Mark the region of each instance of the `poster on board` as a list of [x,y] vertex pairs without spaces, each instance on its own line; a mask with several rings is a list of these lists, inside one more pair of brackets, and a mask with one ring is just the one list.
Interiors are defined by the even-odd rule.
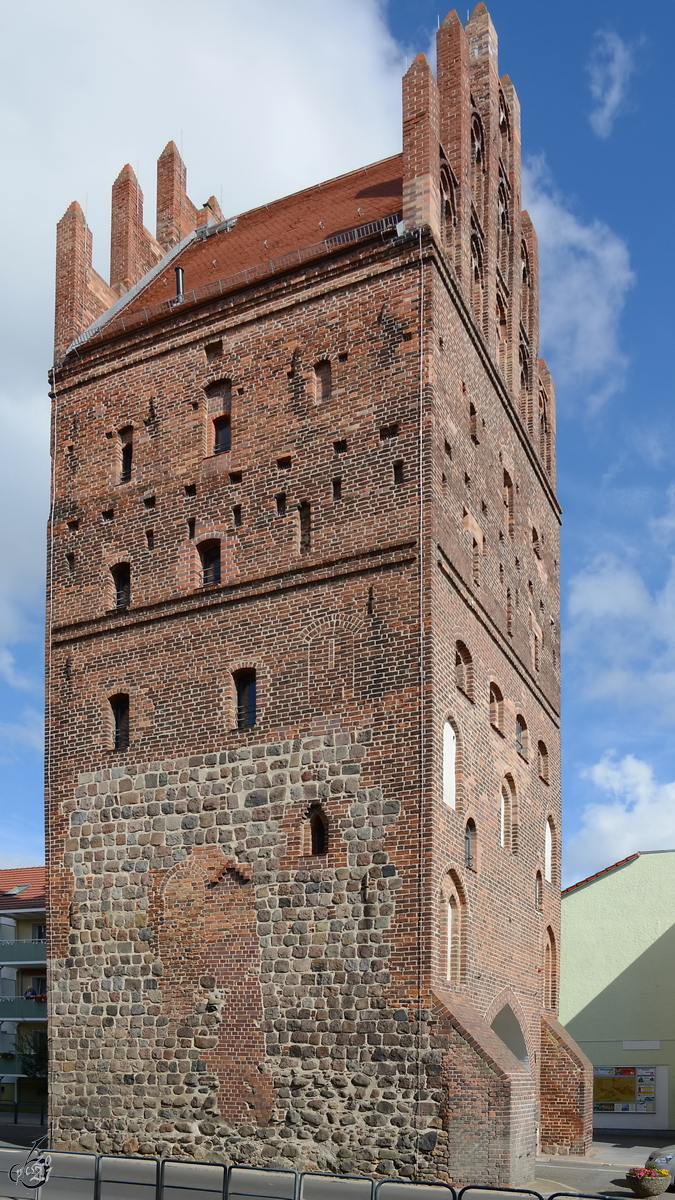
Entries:
[[594,1066],[594,1112],[654,1113],[656,1104],[655,1083],[655,1066]]

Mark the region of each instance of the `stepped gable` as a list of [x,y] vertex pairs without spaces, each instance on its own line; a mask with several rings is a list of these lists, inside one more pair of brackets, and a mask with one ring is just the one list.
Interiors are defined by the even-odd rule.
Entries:
[[155,276],[134,298],[128,309],[129,313],[168,300],[175,292],[174,267],[180,265],[184,270],[184,286],[186,292],[303,247],[308,246],[341,232],[380,219],[402,209],[402,156],[400,154],[241,214],[232,229],[200,241],[193,241],[177,256],[172,258],[166,272]]

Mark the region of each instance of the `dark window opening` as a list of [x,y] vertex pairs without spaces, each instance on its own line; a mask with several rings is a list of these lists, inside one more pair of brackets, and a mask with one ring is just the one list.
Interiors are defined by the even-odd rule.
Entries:
[[74,532],[78,531],[79,527],[79,520],[76,519],[71,521],[67,522],[67,527],[70,532]]
[[465,827],[465,864],[469,869],[476,870],[476,826],[474,820],[470,818]]
[[291,469],[292,464],[292,460],[291,456],[285,456],[277,459],[277,467],[281,470],[287,470]]
[[133,450],[133,428],[129,426],[120,430],[119,435],[122,446],[120,482],[123,483],[131,481]]
[[105,521],[112,521],[114,518],[114,509],[109,509],[102,512],[102,519]]
[[126,749],[129,745],[129,694],[119,694],[110,698],[110,702],[113,720],[113,744],[115,749]]
[[243,477],[243,472],[239,471],[229,473],[229,480],[231,484],[236,485],[241,484]]
[[146,531],[147,550],[154,550],[154,531],[150,529]]
[[404,464],[402,460],[399,460],[393,463],[393,469],[394,485],[402,485],[404,482]]
[[541,551],[540,538],[536,528],[532,527],[532,544],[534,553],[537,558],[541,559]]
[[234,674],[237,708],[237,728],[244,728],[255,725],[256,721],[256,674],[255,669],[243,669]]
[[535,907],[537,911],[541,911],[543,907],[543,886],[541,873],[537,871],[535,879]]
[[202,565],[204,586],[220,583],[221,579],[221,544],[219,540],[214,540],[203,543],[199,548],[199,551]]
[[456,643],[455,666],[455,681],[456,685],[469,699],[473,700],[473,664],[471,655],[466,646],[463,642],[459,641]]
[[232,510],[233,516],[233,520],[235,527],[241,526],[242,522],[242,505],[235,505]]
[[196,484],[193,483],[185,485],[184,490],[185,495],[189,497],[195,497],[197,492]]
[[68,568],[69,575],[72,576],[74,575],[75,567],[75,554],[71,552],[66,554],[66,560]]
[[214,361],[218,358],[222,356],[222,340],[217,340],[204,346],[206,358],[209,363]]
[[332,482],[332,486],[333,502],[341,500],[342,496],[342,482],[341,478],[334,478]]
[[300,553],[308,553],[311,549],[311,505],[306,501],[299,504],[300,530]]
[[345,352],[340,352],[338,355],[338,361],[342,362],[347,361],[349,353],[348,351],[343,351]]
[[446,439],[444,445],[444,452],[448,458],[452,459],[452,449],[450,444]]
[[309,820],[311,836],[311,855],[326,855],[328,852],[328,825],[326,817],[322,810],[317,808],[312,810]]
[[337,454],[343,454],[347,452],[347,442],[344,438],[333,443],[334,451]]
[[229,415],[224,415],[216,418],[213,422],[214,432],[214,454],[219,454],[231,450],[231,427]]
[[399,435],[399,427],[398,423],[394,423],[380,428],[380,439],[381,441],[392,439]]
[[143,502],[146,509],[154,509],[156,505],[156,500],[155,495],[144,498]]
[[519,715],[516,718],[516,747],[519,754],[526,758],[528,754],[527,733],[527,727],[523,717]]
[[195,533],[195,518],[190,518],[187,520],[188,534],[188,539],[194,539]]
[[276,503],[277,515],[281,517],[285,517],[287,513],[287,499],[285,493],[281,493],[276,495]]
[[120,563],[112,568],[112,575],[115,588],[115,608],[126,608],[130,603],[130,565],[127,563]]
[[545,743],[542,741],[538,741],[538,772],[541,779],[548,784],[549,781],[549,763],[548,752]]

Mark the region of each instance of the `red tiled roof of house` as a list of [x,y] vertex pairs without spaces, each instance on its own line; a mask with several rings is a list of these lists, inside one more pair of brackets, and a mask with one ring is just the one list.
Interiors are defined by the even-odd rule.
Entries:
[[166,273],[161,272],[134,296],[126,312],[130,313],[170,299],[175,293],[175,266],[183,266],[185,292],[196,289],[297,249],[306,247],[342,232],[380,219],[400,211],[402,206],[402,156],[400,154],[239,215],[232,229],[204,239],[193,241],[178,255],[173,257]]
[[635,852],[629,856],[607,867],[602,870],[591,875],[564,889],[561,893],[562,897],[584,884],[594,880],[624,865],[640,856],[640,852]]
[[[45,866],[34,866],[6,869],[0,870],[0,911],[12,911],[22,909],[35,909],[44,908],[46,903],[45,888]],[[28,885],[24,890],[14,894],[8,894],[15,888],[22,887]]]

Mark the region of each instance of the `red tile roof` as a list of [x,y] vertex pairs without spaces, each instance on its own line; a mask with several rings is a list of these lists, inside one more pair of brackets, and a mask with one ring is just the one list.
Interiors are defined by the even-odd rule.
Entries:
[[400,154],[241,214],[232,229],[190,244],[172,260],[166,272],[161,272],[136,294],[125,311],[129,313],[170,299],[175,293],[174,266],[181,265],[184,270],[184,287],[187,292],[274,258],[400,211],[402,206],[402,156]]
[[640,852],[636,852],[631,855],[613,864],[594,874],[579,881],[563,890],[560,895],[564,896],[584,884],[594,880],[624,865],[640,856]]
[[[45,887],[45,866],[33,866],[0,870],[0,911],[13,911],[23,909],[35,909],[44,908],[46,904]],[[13,895],[7,895],[11,890],[26,884],[29,886],[25,890]]]

